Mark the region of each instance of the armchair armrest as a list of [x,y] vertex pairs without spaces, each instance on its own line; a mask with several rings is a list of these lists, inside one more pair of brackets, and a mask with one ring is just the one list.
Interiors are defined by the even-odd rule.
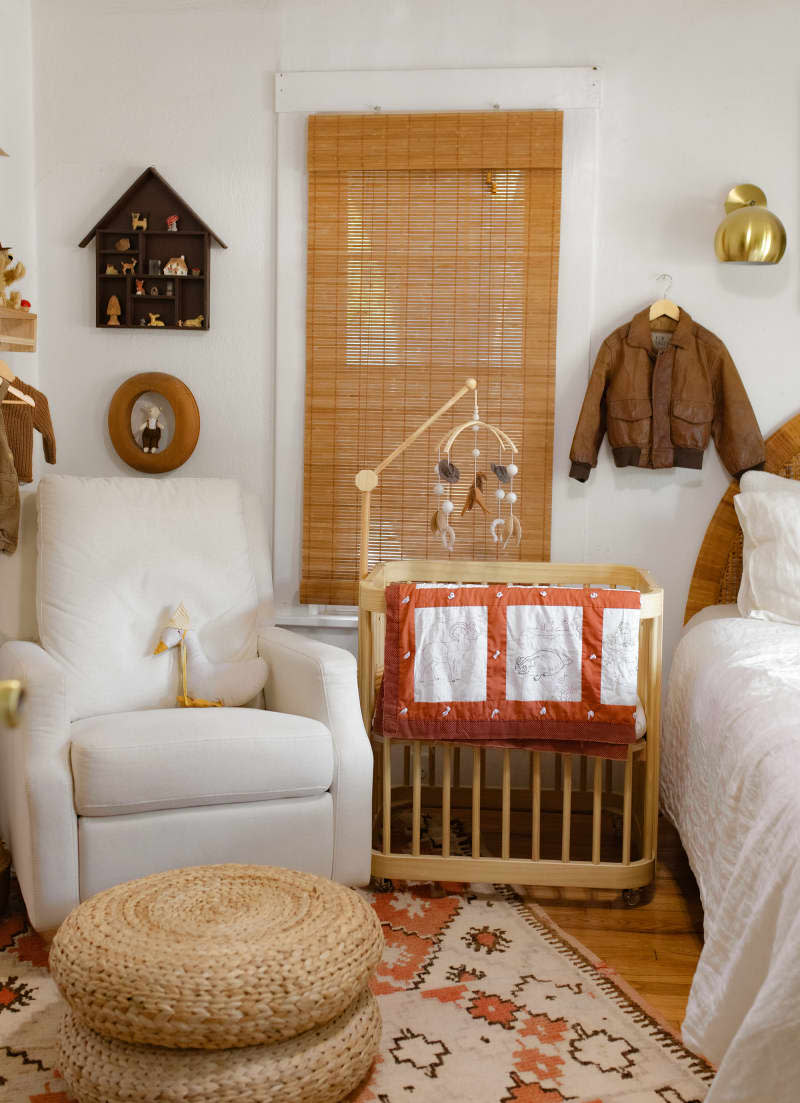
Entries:
[[282,628],[272,627],[260,631],[258,652],[269,662],[269,674],[265,690],[267,709],[316,719],[326,725],[332,734],[334,749],[334,773],[331,791],[334,807],[333,879],[350,884],[365,884],[369,880],[371,857],[371,804],[373,761],[372,750],[362,720],[358,694],[355,658],[346,650],[305,638]]
[[0,678],[18,678],[24,685],[25,695],[16,728],[0,726],[0,811],[3,833],[8,844],[33,927],[40,931],[52,930],[79,901],[77,819],[74,807],[70,752],[70,729],[65,671],[38,644],[11,640],[0,647]]

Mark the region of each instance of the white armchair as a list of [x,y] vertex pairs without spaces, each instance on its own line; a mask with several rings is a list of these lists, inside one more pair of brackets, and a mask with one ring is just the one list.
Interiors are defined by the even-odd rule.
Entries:
[[[210,479],[91,479],[49,476],[39,484],[37,611],[40,644],[14,641],[0,647],[0,678],[20,678],[27,691],[18,727],[0,730],[0,832],[8,843],[31,921],[38,930],[53,930],[79,901],[120,881],[179,866],[232,861],[273,864],[319,873],[346,883],[363,884],[369,879],[372,757],[358,702],[355,659],[346,651],[306,639],[271,625],[271,584],[265,539],[257,508],[232,481]],[[177,652],[153,656],[160,625],[180,600],[190,609],[206,652],[214,662],[263,655],[269,668],[264,707],[176,709]]]

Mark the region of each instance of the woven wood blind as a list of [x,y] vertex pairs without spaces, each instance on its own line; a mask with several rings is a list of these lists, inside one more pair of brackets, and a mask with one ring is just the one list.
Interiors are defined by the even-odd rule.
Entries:
[[[472,434],[462,434],[451,456],[463,474],[455,493],[456,558],[549,559],[557,280],[559,240],[562,124],[561,112],[535,112],[415,115],[311,116],[308,139],[309,194],[304,502],[301,602],[350,605],[357,602],[358,497],[353,478],[359,469],[376,465],[472,375],[478,379],[481,416],[504,429],[520,447],[515,487],[523,532],[522,545],[501,552],[491,539],[488,519],[478,510],[458,516],[473,475]],[[445,550],[430,528],[438,442],[448,429],[472,416],[467,397],[384,472],[373,498],[369,566],[388,559],[445,557]],[[481,433],[479,469],[488,473],[487,504],[494,515],[496,482],[488,464],[498,461],[497,448]]]

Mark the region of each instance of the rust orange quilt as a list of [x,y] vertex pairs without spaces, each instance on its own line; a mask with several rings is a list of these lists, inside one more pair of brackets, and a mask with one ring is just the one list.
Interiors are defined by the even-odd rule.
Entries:
[[497,584],[462,586],[398,582],[386,587],[387,617],[384,678],[375,727],[386,737],[533,747],[624,758],[626,745],[635,740],[640,600],[639,591],[598,587],[543,587]]

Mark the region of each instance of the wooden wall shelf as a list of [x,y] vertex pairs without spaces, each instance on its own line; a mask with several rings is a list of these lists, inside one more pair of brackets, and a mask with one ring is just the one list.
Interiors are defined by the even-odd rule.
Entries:
[[0,306],[0,350],[6,351],[29,352],[35,352],[37,340],[37,314],[27,311]]
[[[207,330],[210,325],[210,248],[212,240],[225,249],[225,244],[154,168],[150,166],[95,225],[80,243],[82,248],[97,238],[96,289],[96,327],[113,330],[177,330],[191,332]],[[148,273],[149,261],[158,260],[163,268],[170,258],[183,255],[189,270],[198,268],[199,274],[192,276],[152,275]],[[120,303],[119,325],[109,326],[107,309],[111,296],[116,296]],[[147,219],[147,229],[133,227],[133,212]],[[178,231],[167,230],[166,220],[169,215],[178,215]],[[136,261],[134,273],[122,273],[122,261]],[[148,326],[150,313],[158,314],[163,326]],[[136,279],[144,280],[145,295],[136,295]],[[186,321],[200,316],[204,317],[201,326],[186,326]],[[121,239],[127,239],[130,247],[120,251],[115,245]],[[117,274],[106,273],[106,267],[112,264],[119,270]],[[167,280],[173,283],[173,295],[166,295]],[[154,286],[158,288],[158,295],[150,294]]]

